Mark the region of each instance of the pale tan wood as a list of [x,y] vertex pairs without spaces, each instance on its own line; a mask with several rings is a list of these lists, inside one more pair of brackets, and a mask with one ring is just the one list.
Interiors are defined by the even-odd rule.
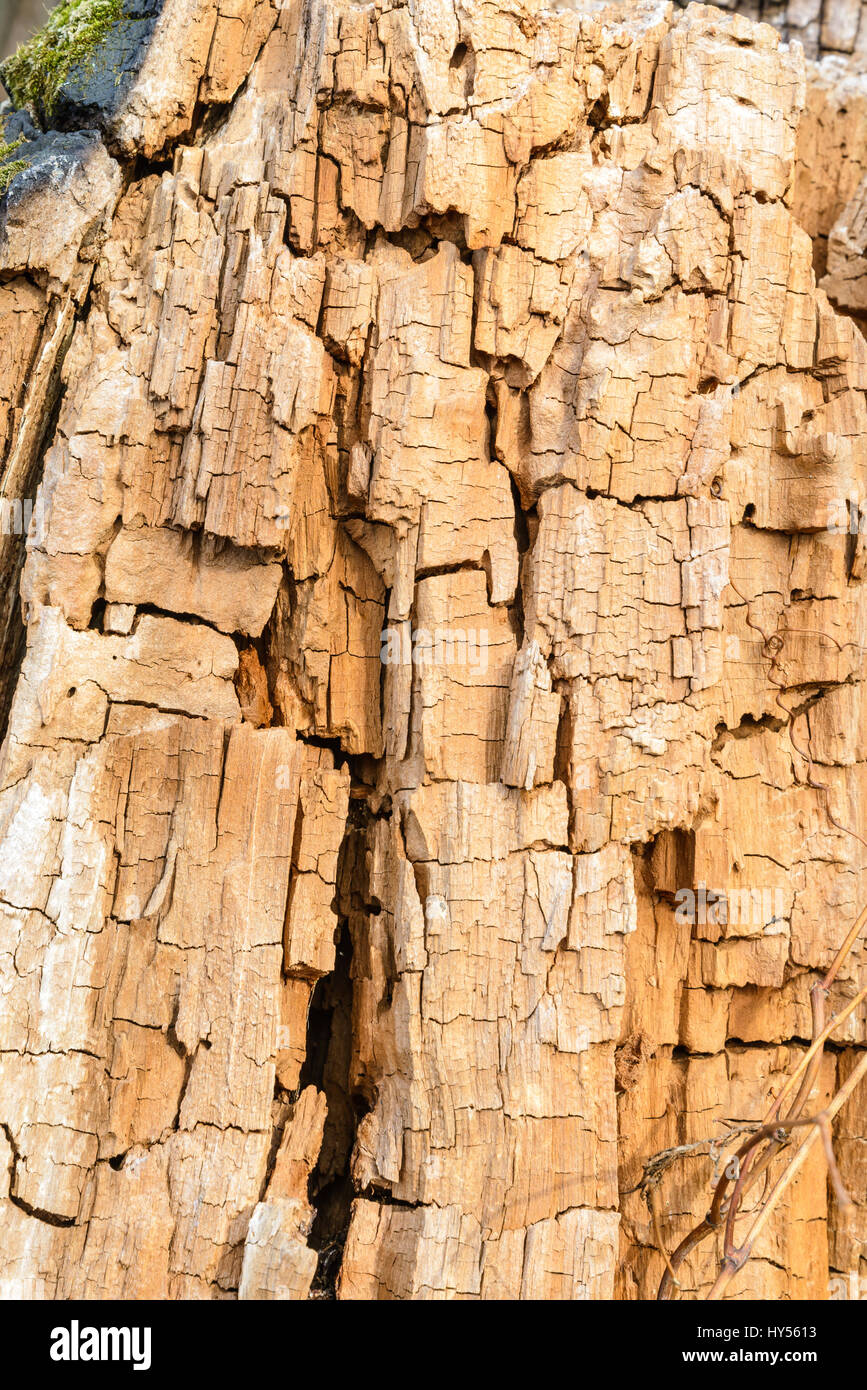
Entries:
[[[810,991],[867,897],[867,703],[863,695],[867,350],[863,335],[866,4],[774,7],[788,46],[753,4],[683,8],[662,1],[564,6],[329,1],[171,0],[103,141],[93,136],[63,197],[51,183],[0,204],[0,443],[4,499],[37,493],[38,523],[1,537],[8,717],[0,773],[0,1295],[45,1298],[631,1299],[653,1297],[669,1251],[704,1213],[725,1134],[761,1119],[810,1037]],[[862,1095],[839,1116],[840,1167],[857,1209],[837,1215],[817,1145],[731,1292],[770,1300],[826,1296],[832,1277],[861,1276],[866,1208]],[[848,1016],[816,1078],[815,1107],[851,1073],[865,1037],[864,1007]],[[867,961],[861,941],[833,983],[829,1009],[856,997]],[[682,1147],[656,1188],[656,1222],[639,1186],[653,1156]],[[693,1258],[682,1276],[691,1295],[708,1293],[713,1267]]]

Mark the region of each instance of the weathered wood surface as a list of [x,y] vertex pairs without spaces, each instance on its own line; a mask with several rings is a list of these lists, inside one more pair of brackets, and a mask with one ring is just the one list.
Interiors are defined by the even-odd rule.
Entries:
[[[867,159],[861,6],[846,5],[846,34],[797,6],[815,63],[746,16],[659,2],[546,12],[532,3],[166,0],[143,64],[98,132],[50,137],[63,157],[17,177],[0,207],[0,435],[5,500],[36,499],[26,550],[14,525],[3,535],[8,717],[0,783],[0,1295],[35,1297],[307,1298],[533,1298],[651,1298],[664,1265],[638,1183],[648,1158],[758,1119],[810,1036],[808,993],[867,894],[867,794],[866,608],[858,508],[867,504],[864,184]],[[816,1152],[732,1290],[743,1298],[825,1297],[831,1276],[867,1275],[863,1097],[844,1111],[839,1162],[859,1207],[839,1219]],[[706,1208],[714,1158],[691,1150],[662,1180],[662,1235],[670,1249]],[[817,1082],[817,1106],[865,1043],[864,1010],[850,1017]],[[834,988],[839,1003],[864,982],[863,947]],[[703,890],[730,895],[727,922],[705,912]],[[695,1261],[691,1290],[707,1290],[711,1270]]]

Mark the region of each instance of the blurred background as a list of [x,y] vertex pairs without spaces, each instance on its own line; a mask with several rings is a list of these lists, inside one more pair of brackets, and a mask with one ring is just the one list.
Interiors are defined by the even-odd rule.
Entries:
[[5,57],[39,27],[53,6],[52,0],[0,0],[0,58]]

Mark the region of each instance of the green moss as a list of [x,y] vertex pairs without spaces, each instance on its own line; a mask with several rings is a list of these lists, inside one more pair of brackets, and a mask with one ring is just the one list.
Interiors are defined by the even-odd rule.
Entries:
[[123,0],[63,0],[51,13],[45,25],[0,66],[0,76],[17,108],[28,108],[50,118],[62,86],[72,68],[93,59],[94,51],[123,13]]
[[14,177],[28,167],[28,161],[23,159],[11,160],[10,156],[24,143],[24,137],[20,136],[11,142],[5,141],[5,123],[0,119],[0,197],[5,193]]

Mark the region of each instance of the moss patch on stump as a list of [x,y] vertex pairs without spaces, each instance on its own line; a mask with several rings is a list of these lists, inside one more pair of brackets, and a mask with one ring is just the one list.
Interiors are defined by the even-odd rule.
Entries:
[[50,119],[63,84],[71,71],[92,60],[96,49],[123,14],[123,0],[63,0],[51,13],[45,25],[0,66],[0,76],[17,108],[27,108]]
[[12,141],[7,141],[5,137],[5,122],[0,118],[0,196],[4,195],[15,175],[29,167],[28,161],[24,159],[14,160],[10,158],[25,142],[22,134]]

